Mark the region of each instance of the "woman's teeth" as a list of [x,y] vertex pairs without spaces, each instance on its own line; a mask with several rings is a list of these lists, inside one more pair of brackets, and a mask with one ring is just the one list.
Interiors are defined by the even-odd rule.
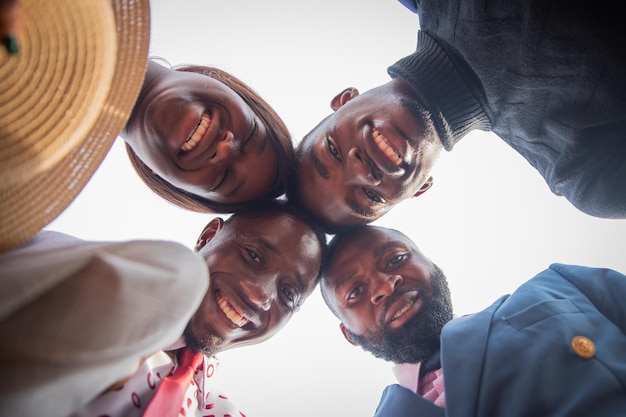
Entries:
[[398,166],[402,163],[402,159],[393,149],[390,145],[387,139],[377,130],[373,130],[372,134],[374,141],[383,154],[396,166]]
[[209,115],[203,114],[198,124],[185,143],[182,145],[181,150],[184,152],[188,152],[194,148],[198,143],[207,130],[209,123]]
[[250,321],[247,319],[236,310],[232,306],[225,298],[218,295],[217,300],[219,307],[230,320],[234,324],[238,327],[243,327]]
[[392,322],[393,321],[397,319],[407,312],[413,305],[415,303],[415,299],[412,299],[408,301],[406,305],[397,312],[396,312],[392,318]]

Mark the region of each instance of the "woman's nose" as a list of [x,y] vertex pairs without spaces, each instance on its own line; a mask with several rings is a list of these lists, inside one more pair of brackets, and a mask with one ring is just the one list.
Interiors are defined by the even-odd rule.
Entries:
[[240,152],[237,146],[236,146],[233,133],[229,131],[226,131],[223,139],[217,144],[215,152],[211,158],[211,162],[217,163],[224,162],[231,160],[238,156]]

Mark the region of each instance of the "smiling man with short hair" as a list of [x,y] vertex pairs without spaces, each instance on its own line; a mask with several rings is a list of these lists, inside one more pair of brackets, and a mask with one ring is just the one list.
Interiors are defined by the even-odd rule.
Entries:
[[301,139],[296,149],[297,173],[288,191],[289,198],[305,207],[332,232],[376,220],[402,201],[421,195],[432,186],[431,170],[443,150],[450,151],[472,131],[492,132],[510,146],[541,174],[552,192],[565,198],[581,212],[600,218],[626,218],[626,212],[626,118],[626,28],[615,3],[594,4],[583,1],[547,0],[493,2],[482,0],[399,0],[420,19],[416,50],[387,67],[390,80],[361,94],[353,87],[347,88],[330,100],[333,112]]

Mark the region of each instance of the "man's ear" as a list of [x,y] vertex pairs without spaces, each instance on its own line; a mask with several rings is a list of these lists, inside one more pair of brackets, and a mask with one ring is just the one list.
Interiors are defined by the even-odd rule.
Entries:
[[434,181],[432,176],[430,176],[426,181],[414,195],[414,197],[416,197],[422,194],[432,187]]
[[342,333],[345,339],[351,344],[357,346],[357,344],[348,333],[346,328],[343,323],[339,323],[341,324],[339,325]]
[[351,87],[345,89],[337,95],[331,100],[330,106],[333,111],[337,111],[339,108],[352,99],[359,95],[358,89]]
[[220,230],[221,232],[223,225],[224,221],[221,217],[216,217],[207,224],[199,236],[194,248],[195,252],[199,252],[205,245],[217,235]]

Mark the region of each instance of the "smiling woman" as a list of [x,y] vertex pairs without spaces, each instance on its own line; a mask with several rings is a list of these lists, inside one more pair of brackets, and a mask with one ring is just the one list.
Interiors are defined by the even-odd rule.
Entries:
[[146,185],[163,198],[186,209],[202,212],[229,213],[238,211],[252,203],[279,196],[284,193],[290,168],[294,158],[293,144],[285,124],[265,100],[237,78],[217,68],[200,66],[188,66],[172,69],[150,61],[142,90],[131,117],[122,133],[131,162]]

